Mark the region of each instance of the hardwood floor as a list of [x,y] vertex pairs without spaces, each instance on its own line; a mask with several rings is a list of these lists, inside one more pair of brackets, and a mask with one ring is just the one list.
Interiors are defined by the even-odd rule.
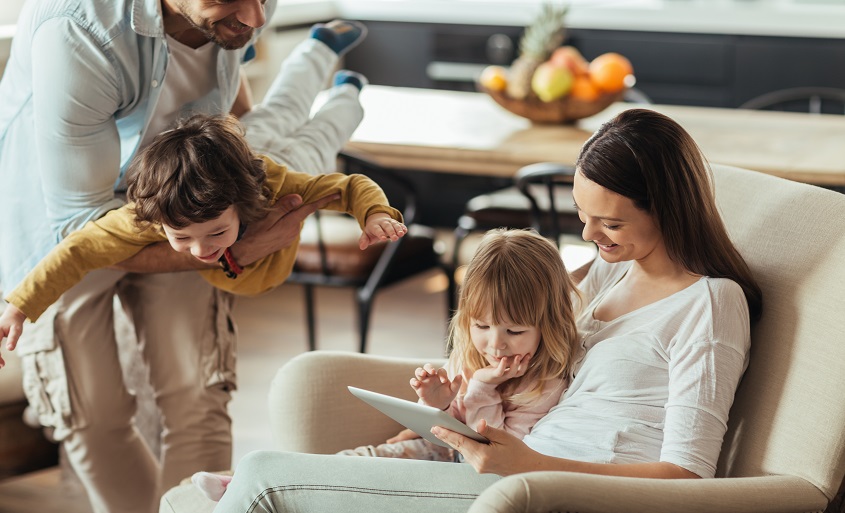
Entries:
[[[234,313],[239,330],[238,387],[230,404],[234,436],[233,461],[237,461],[250,450],[274,447],[269,431],[266,398],[269,383],[282,364],[307,349],[302,288],[295,285],[284,285],[266,294],[253,298],[239,298]],[[377,295],[374,303],[369,344],[369,352],[397,356],[416,356],[433,359],[443,356],[446,325],[445,277],[437,272],[432,272],[385,289]],[[56,467],[0,481],[0,513],[90,513],[87,498],[75,479]],[[358,346],[355,328],[353,293],[349,289],[317,289],[318,350],[356,351]]]

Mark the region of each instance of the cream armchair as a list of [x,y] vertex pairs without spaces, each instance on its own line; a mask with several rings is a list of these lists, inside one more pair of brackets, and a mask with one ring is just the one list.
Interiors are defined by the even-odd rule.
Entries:
[[[757,277],[764,292],[764,317],[753,327],[750,365],[738,389],[722,451],[716,479],[672,481],[606,477],[559,472],[540,472],[506,477],[486,490],[471,507],[470,513],[575,511],[582,512],[790,512],[841,511],[837,495],[845,473],[845,353],[845,195],[738,169],[714,165],[718,204],[729,231]],[[411,370],[421,362],[347,353],[313,352],[296,357],[281,369],[270,391],[271,424],[280,450],[328,453],[366,443],[376,443],[397,432],[400,426],[349,395],[347,384],[413,398],[407,383]],[[162,512],[204,511],[189,486],[173,489],[163,499]]]

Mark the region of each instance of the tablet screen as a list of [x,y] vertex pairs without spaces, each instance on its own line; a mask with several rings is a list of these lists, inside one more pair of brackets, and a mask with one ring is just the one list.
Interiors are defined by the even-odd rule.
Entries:
[[463,423],[446,412],[433,407],[354,387],[348,386],[350,392],[388,416],[421,436],[430,442],[439,446],[450,447],[430,433],[430,429],[434,426],[441,426],[483,443],[488,443],[487,439]]

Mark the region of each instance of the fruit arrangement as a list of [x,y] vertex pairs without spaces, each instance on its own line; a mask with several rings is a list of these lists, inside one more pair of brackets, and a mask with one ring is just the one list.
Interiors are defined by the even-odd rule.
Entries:
[[544,4],[540,16],[526,28],[519,45],[519,56],[508,69],[502,66],[487,66],[479,76],[479,88],[486,92],[500,105],[514,113],[540,123],[558,123],[569,122],[598,113],[612,103],[621,99],[625,89],[634,83],[633,68],[629,60],[620,54],[613,52],[603,54],[588,62],[574,46],[561,46],[565,38],[565,23],[566,7],[557,8],[550,4]]

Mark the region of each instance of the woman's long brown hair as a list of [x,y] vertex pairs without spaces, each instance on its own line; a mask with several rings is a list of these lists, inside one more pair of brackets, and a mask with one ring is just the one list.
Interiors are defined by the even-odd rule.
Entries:
[[752,321],[758,319],[762,310],[762,293],[743,258],[730,239],[716,205],[712,182],[712,173],[695,141],[679,124],[665,115],[646,109],[631,109],[621,113],[601,127],[584,145],[576,162],[576,167],[585,178],[632,200],[636,206],[654,216],[661,231],[669,257],[694,274],[734,280],[744,290]]

